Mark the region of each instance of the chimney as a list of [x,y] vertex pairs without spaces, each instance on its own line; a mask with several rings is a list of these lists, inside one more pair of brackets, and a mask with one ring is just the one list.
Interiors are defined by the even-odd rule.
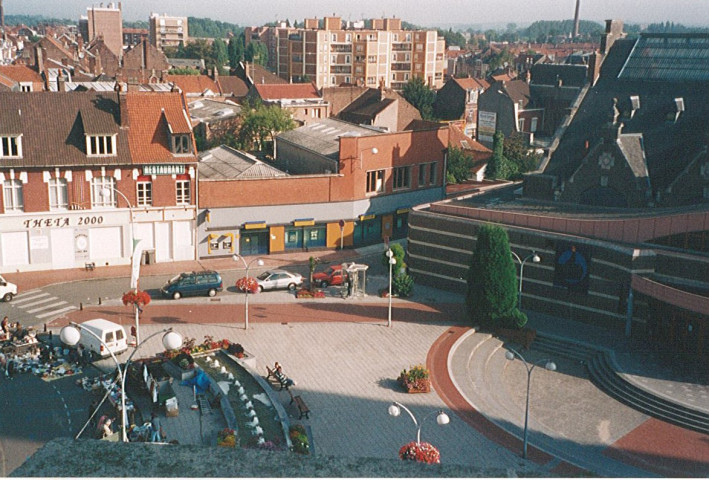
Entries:
[[573,38],[574,38],[578,37],[579,33],[579,20],[580,4],[580,0],[576,0],[576,6],[574,20]]
[[63,74],[61,74],[57,76],[57,91],[60,92],[65,92],[66,90],[66,76],[65,78]]
[[128,123],[127,104],[126,97],[127,93],[123,89],[122,85],[118,80],[115,86],[115,90],[117,94],[118,105],[119,115],[119,121],[120,127],[128,127]]
[[379,89],[379,96],[378,94],[379,100],[380,102],[384,100],[385,98],[385,82],[383,78],[381,78],[379,82],[379,86],[378,91]]
[[43,52],[41,47],[37,44],[34,48],[35,52],[35,62],[37,70],[41,75],[44,71],[44,67]]

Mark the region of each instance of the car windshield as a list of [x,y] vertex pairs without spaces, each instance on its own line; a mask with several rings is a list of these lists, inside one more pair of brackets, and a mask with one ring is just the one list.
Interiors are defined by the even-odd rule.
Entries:
[[178,275],[169,280],[168,284],[173,284],[177,282],[182,276],[181,274],[179,275]]
[[257,277],[258,280],[266,280],[272,273],[267,271],[265,272],[264,272],[258,276]]

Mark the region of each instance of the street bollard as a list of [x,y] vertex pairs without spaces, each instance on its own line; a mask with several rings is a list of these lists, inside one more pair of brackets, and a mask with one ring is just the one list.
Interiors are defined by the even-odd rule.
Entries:
[[81,312],[83,309],[83,302],[80,302],[80,308],[79,308]]
[[102,299],[100,296],[98,299],[98,305],[101,305],[102,303]]

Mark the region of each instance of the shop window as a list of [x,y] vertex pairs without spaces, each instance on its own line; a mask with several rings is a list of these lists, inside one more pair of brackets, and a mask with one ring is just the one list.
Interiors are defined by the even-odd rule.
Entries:
[[230,250],[232,247],[232,241],[233,240],[229,239],[222,242],[222,248],[226,250]]
[[367,172],[367,178],[366,193],[378,193],[384,191],[384,170],[376,170]]
[[116,196],[115,191],[116,189],[114,177],[100,176],[102,177],[93,177],[91,180],[91,198],[92,208],[103,207],[116,207]]
[[401,189],[410,188],[410,174],[411,166],[405,166],[403,167],[399,167],[394,169],[393,180],[393,190]]
[[68,208],[67,185],[67,179],[53,178],[48,181],[49,197],[49,202],[50,210],[65,210]]
[[219,241],[217,240],[210,240],[209,245],[210,250],[214,251],[219,249]]
[[20,180],[11,179],[3,181],[3,188],[4,206],[5,212],[20,212],[24,211],[23,198],[23,186]]

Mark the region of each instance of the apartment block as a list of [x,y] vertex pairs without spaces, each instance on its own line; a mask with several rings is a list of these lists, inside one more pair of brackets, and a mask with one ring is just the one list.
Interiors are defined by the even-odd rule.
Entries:
[[166,46],[175,47],[188,42],[188,21],[187,17],[176,17],[152,13],[149,19],[150,40],[151,44],[161,49]]
[[105,44],[114,54],[120,58],[122,54],[123,36],[121,2],[115,4],[110,2],[104,7],[102,3],[99,7],[93,6],[87,8],[87,17],[80,17],[79,26],[80,31],[85,42],[90,42],[98,37],[102,37]]
[[334,16],[321,19],[313,18],[305,19],[303,28],[294,28],[285,26],[249,29],[246,42],[261,41],[269,47],[269,65],[281,77],[290,81],[306,80],[314,82],[318,88],[337,86],[343,84],[356,84],[368,87],[378,87],[382,84],[386,87],[400,90],[412,77],[422,77],[432,88],[440,88],[443,84],[443,73],[445,65],[445,43],[443,38],[439,38],[436,31],[414,30],[402,30],[401,19],[393,18],[374,19],[370,22],[371,28],[364,28],[363,22],[353,23],[345,22],[339,17]]

